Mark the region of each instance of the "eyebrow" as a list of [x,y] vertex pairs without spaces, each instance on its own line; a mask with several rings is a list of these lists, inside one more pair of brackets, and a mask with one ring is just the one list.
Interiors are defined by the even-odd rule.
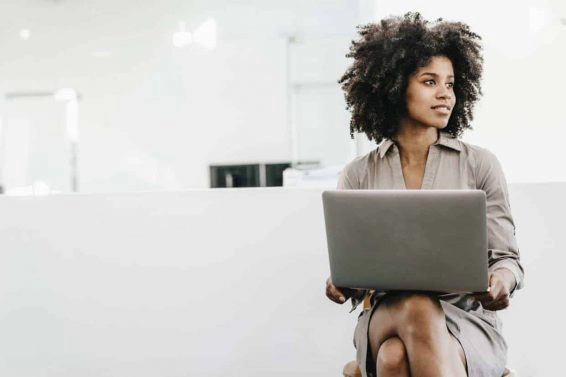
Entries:
[[[435,73],[429,72],[424,72],[419,75],[419,77],[425,75],[430,75],[434,77],[436,77],[440,76]],[[454,76],[452,75],[450,75],[446,77],[450,78],[454,78]]]

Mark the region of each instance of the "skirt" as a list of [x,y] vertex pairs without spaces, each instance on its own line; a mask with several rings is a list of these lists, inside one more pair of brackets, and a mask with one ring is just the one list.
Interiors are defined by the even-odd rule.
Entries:
[[[504,371],[507,357],[507,345],[501,333],[501,322],[495,312],[485,310],[480,306],[478,310],[465,311],[446,301],[440,300],[445,316],[448,331],[460,342],[466,358],[467,368],[467,376],[472,377],[501,377]],[[378,306],[381,300],[377,300],[370,309],[366,309],[360,314],[354,333],[354,345],[356,349],[356,357],[363,377],[375,377],[375,368],[373,359],[370,353],[368,337],[369,322],[374,311]]]

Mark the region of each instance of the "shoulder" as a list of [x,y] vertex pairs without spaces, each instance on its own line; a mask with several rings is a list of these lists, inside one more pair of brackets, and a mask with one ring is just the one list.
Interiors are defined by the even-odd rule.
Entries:
[[502,167],[495,153],[484,147],[465,142],[459,140],[462,147],[462,151],[466,154],[466,158],[468,158],[474,171],[478,188],[485,187],[489,182],[498,181],[504,178]]
[[469,158],[473,159],[476,163],[481,164],[489,164],[498,161],[496,155],[490,150],[484,147],[473,144],[459,140],[458,141],[461,146],[462,150],[466,153]]
[[458,151],[462,156],[465,159],[473,166],[479,166],[492,164],[492,163],[497,161],[496,155],[486,148],[470,143],[462,141],[462,140],[448,133],[440,131],[440,139],[438,143],[448,147],[446,150]]
[[353,174],[360,175],[360,173],[365,172],[369,166],[375,164],[375,160],[377,156],[377,148],[364,155],[357,157],[345,165],[343,171],[349,174]]
[[339,182],[339,188],[352,189],[359,188],[362,180],[367,173],[375,164],[375,160],[377,157],[377,148],[364,155],[357,157],[345,165],[341,172]]

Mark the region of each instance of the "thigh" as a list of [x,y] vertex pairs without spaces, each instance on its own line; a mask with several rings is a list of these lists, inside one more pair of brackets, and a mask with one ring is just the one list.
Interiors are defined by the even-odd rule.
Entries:
[[[445,314],[442,306],[440,302],[436,302],[436,298],[422,293],[404,292],[394,292],[386,295],[374,310],[369,322],[368,331],[368,346],[374,362],[376,362],[379,349],[384,341],[388,339],[399,335],[399,321],[403,322],[404,310],[403,305],[406,299],[418,297],[423,298],[430,298],[433,303],[432,307],[434,312],[441,317],[442,325],[446,332],[446,335],[450,335],[451,342],[450,344],[453,349],[453,354],[461,360],[464,366],[466,366],[466,358],[462,346],[457,338],[451,334],[445,322]],[[420,316],[424,314],[418,311],[412,315],[416,314]],[[431,305],[427,305],[427,310],[431,310]],[[428,303],[427,299],[424,303]]]

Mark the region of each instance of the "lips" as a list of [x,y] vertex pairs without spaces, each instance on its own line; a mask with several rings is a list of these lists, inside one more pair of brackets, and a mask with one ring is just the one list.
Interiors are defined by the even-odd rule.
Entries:
[[446,105],[438,105],[436,106],[432,106],[434,107],[430,108],[434,110],[436,114],[443,116],[449,116],[450,114],[450,107]]

